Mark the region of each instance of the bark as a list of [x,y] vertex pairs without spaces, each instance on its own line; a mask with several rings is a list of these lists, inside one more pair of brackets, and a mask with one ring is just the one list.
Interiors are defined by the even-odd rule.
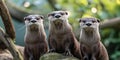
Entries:
[[109,20],[102,22],[101,21],[100,28],[104,29],[107,28],[113,28],[120,29],[120,25],[119,27],[120,23],[120,18],[114,18]]
[[10,52],[14,58],[12,59],[17,60],[23,60],[22,53],[21,55],[20,51],[18,51],[18,50],[13,42],[10,37],[6,36],[6,35],[3,30],[4,29],[0,28],[0,41],[3,42]]
[[15,30],[12,23],[11,18],[11,17],[6,6],[4,2],[4,0],[0,0],[0,14],[5,27],[6,31],[6,32],[8,35],[8,37],[9,35],[11,39],[14,40],[15,38]]
[[48,2],[53,9],[54,10],[59,10],[59,9],[55,7],[56,1],[57,0],[48,0]]
[[81,60],[72,56],[65,56],[61,54],[57,53],[47,53],[43,55],[40,57],[40,60]]
[[17,60],[23,60],[22,54],[17,50],[19,49],[16,49],[15,45],[13,40],[15,39],[15,32],[11,19],[11,17],[5,4],[4,0],[0,0],[0,14],[5,27],[6,32],[5,33],[1,27],[0,28],[0,42],[4,43],[4,44],[8,49],[11,53],[14,58],[12,59]]
[[[0,60],[13,60],[13,57],[9,50],[7,49],[4,50],[0,49]],[[24,47],[16,45],[15,45],[18,50],[23,54],[24,50],[23,52],[24,48]]]

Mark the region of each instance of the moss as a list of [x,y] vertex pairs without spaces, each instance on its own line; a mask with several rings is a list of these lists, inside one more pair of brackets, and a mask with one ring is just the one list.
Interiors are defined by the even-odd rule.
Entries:
[[56,53],[48,53],[40,57],[40,60],[80,60],[74,57],[68,56],[64,56],[60,54]]

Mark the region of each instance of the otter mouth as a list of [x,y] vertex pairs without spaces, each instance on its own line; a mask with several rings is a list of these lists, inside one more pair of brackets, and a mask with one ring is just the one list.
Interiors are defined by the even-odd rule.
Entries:
[[58,29],[62,28],[63,24],[63,21],[61,20],[56,20],[52,22],[54,23],[56,28]]
[[38,25],[36,24],[32,24],[29,26],[31,31],[37,31],[38,29]]
[[93,31],[95,29],[92,27],[87,27],[83,28],[85,31]]

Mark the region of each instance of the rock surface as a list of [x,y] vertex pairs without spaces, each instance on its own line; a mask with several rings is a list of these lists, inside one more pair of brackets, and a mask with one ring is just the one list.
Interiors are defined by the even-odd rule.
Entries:
[[[47,53],[40,57],[40,60],[80,60],[74,57],[69,56],[65,56],[61,54],[55,53]],[[0,48],[0,60],[13,60],[13,57],[10,52],[6,49],[7,50],[1,50]],[[24,47],[16,45],[16,47],[20,52],[22,55],[23,56]]]
[[0,50],[0,60],[13,60],[13,58],[10,52],[6,49],[7,50]]
[[40,60],[80,60],[74,57],[68,56],[64,56],[60,54],[56,53],[46,53],[48,54],[44,54],[44,55],[40,57]]
[[[8,49],[2,50],[0,48],[0,60],[13,60],[13,57]],[[24,47],[16,45],[16,47],[20,52],[22,55],[23,56]]]

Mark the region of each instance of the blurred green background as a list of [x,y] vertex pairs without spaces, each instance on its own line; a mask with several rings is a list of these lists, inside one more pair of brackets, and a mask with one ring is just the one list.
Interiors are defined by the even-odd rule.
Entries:
[[[48,13],[55,10],[65,10],[69,11],[70,17],[69,16],[69,21],[73,28],[74,32],[76,36],[76,38],[79,38],[79,21],[78,23],[79,18],[90,16],[98,18],[102,21],[101,22],[109,21],[111,19],[119,18],[120,21],[120,0],[5,0],[10,13],[11,14],[13,23],[15,28],[16,34],[16,39],[15,43],[20,45],[24,46],[24,40],[25,28],[24,19],[23,21],[24,16],[26,16],[30,14],[40,14],[45,16],[45,20],[44,23],[47,36],[48,34],[48,26],[47,13]],[[120,31],[119,23],[118,25],[111,27],[107,27],[100,29],[100,32],[103,44],[105,45],[109,54],[110,60],[120,60]],[[4,28],[3,24],[0,18],[0,26]]]

